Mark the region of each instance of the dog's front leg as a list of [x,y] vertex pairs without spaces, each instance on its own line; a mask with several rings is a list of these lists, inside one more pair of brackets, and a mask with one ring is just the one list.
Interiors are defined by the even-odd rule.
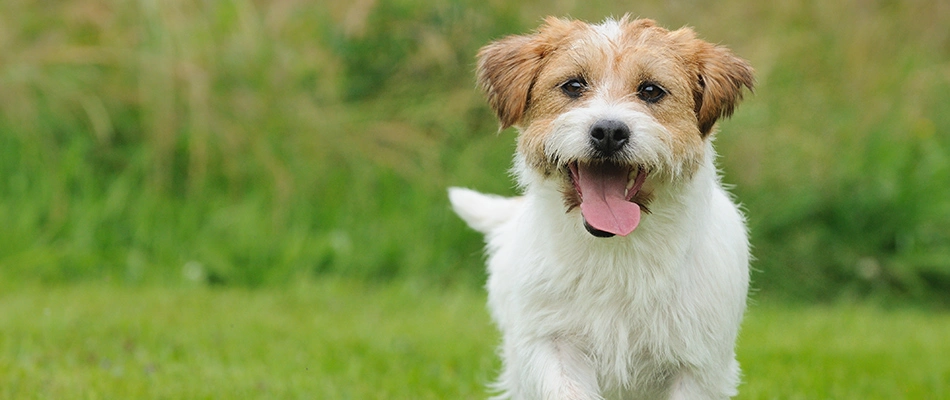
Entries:
[[499,385],[512,400],[600,400],[599,387],[596,374],[588,356],[574,345],[565,341],[556,339],[543,339],[517,344],[509,342],[506,346],[506,370]]
[[719,382],[727,382],[723,385],[717,385],[703,384],[696,372],[697,371],[684,370],[679,374],[674,385],[670,396],[670,400],[725,400],[737,394],[733,385],[728,384],[728,380],[718,379]]

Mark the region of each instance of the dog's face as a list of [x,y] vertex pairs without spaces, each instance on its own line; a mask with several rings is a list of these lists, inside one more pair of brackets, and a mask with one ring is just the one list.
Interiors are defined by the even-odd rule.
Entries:
[[588,231],[597,236],[627,235],[637,227],[641,213],[650,204],[652,190],[658,185],[689,178],[704,160],[706,145],[717,119],[730,115],[742,96],[742,87],[753,88],[753,72],[749,64],[726,49],[697,39],[688,27],[670,32],[647,20],[630,20],[626,18],[597,25],[551,18],[534,34],[509,37],[483,47],[478,56],[478,79],[503,127],[516,126],[519,130],[518,151],[525,166],[542,179],[554,181],[561,188],[568,211],[579,205]]

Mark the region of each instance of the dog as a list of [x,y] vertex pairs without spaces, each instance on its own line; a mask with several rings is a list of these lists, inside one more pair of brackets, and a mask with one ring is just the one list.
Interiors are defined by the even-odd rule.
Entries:
[[453,209],[472,228],[485,235],[489,277],[487,283],[489,310],[502,335],[502,371],[495,385],[501,399],[724,399],[735,395],[741,375],[734,348],[748,293],[750,252],[744,216],[720,182],[712,140],[717,120],[730,116],[746,91],[753,90],[754,72],[749,63],[723,47],[700,40],[689,27],[671,31],[658,26],[653,20],[625,17],[596,24],[548,17],[534,33],[506,37],[482,47],[477,56],[477,80],[503,129],[513,126],[519,130],[513,172],[523,195],[509,198],[453,187],[448,190]]

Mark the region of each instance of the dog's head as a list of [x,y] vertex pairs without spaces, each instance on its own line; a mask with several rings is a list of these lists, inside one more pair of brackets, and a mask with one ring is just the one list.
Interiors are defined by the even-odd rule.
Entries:
[[725,48],[702,41],[688,27],[671,32],[646,19],[630,20],[625,17],[595,25],[549,17],[534,34],[508,37],[483,47],[478,54],[478,80],[504,129],[512,125],[519,129],[518,150],[521,167],[541,179],[554,181],[561,188],[568,210],[580,206],[588,231],[597,236],[627,235],[635,229],[656,185],[690,177],[704,160],[706,146],[718,118],[729,116],[742,97],[744,87],[753,88],[753,71],[749,64]]

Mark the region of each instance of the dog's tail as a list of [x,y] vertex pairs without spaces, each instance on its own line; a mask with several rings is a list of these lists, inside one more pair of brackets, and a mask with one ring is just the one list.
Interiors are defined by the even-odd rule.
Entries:
[[464,188],[450,187],[447,192],[454,211],[472,228],[484,234],[488,234],[513,217],[518,210],[522,201],[522,197],[504,197],[496,195],[486,194]]

